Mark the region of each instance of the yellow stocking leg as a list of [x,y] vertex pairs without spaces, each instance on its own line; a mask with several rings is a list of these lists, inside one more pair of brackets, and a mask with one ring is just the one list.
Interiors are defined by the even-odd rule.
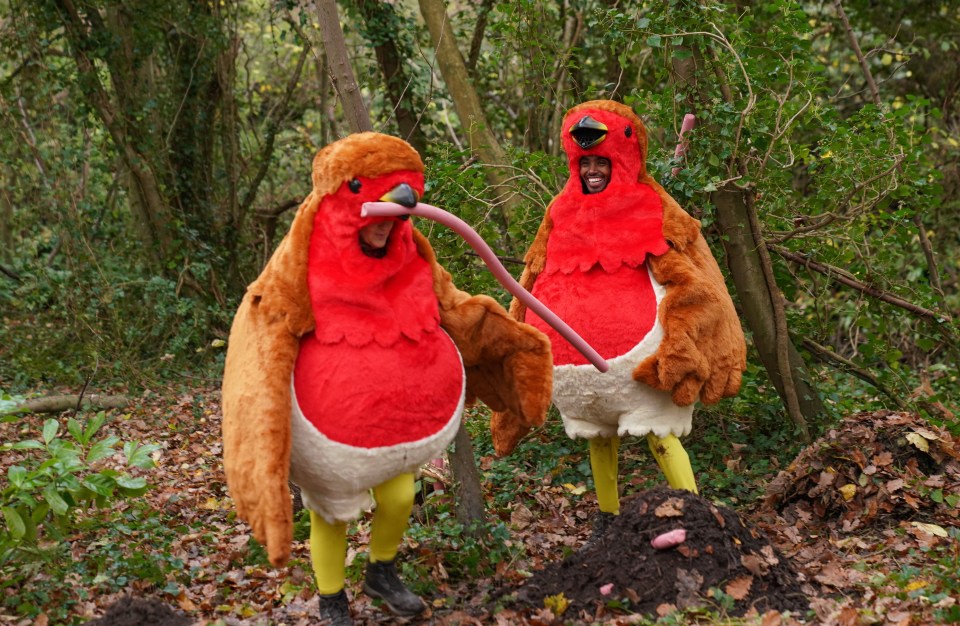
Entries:
[[647,437],[649,446],[653,455],[666,478],[669,485],[675,489],[686,490],[698,495],[698,491],[689,458],[679,439],[671,434],[664,438],[660,438],[651,432]]
[[319,515],[310,510],[311,528],[310,540],[311,558],[319,593],[325,595],[335,594],[344,588],[345,572],[345,562],[347,545],[346,538],[346,523],[330,524]]
[[407,528],[414,501],[414,474],[408,473],[398,476],[374,488],[374,498],[376,502],[372,523],[369,549],[371,562],[391,561],[395,558],[404,533]]
[[598,437],[589,440],[590,462],[598,500],[599,510],[604,513],[619,514],[618,475],[618,460],[619,438],[615,436],[610,438]]

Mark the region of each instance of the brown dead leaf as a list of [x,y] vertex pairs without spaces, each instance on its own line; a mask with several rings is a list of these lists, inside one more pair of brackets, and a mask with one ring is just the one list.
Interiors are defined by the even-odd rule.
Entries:
[[510,517],[511,524],[518,530],[522,530],[528,527],[534,520],[534,514],[527,507],[522,504],[518,504],[511,512]]
[[711,505],[710,510],[717,522],[720,528],[725,528],[726,522],[724,518],[720,512],[716,507],[712,506]]
[[760,626],[782,626],[782,617],[779,611],[771,610],[764,613],[761,619]]
[[888,481],[885,485],[885,489],[886,488],[888,492],[892,493],[900,489],[904,486],[905,482],[902,478],[899,478]]
[[667,603],[663,603],[656,607],[656,612],[659,617],[664,617],[672,613],[676,612],[677,608],[674,604]]
[[769,566],[764,558],[754,554],[746,554],[741,556],[741,564],[754,575],[761,577],[766,575],[769,570]]
[[666,500],[655,509],[655,515],[658,517],[674,517],[683,515],[683,502],[680,498],[671,497]]
[[748,596],[753,582],[753,576],[743,576],[735,579],[726,585],[725,592],[739,602]]
[[856,608],[847,606],[842,609],[837,617],[837,622],[838,626],[858,626],[860,623],[859,614]]

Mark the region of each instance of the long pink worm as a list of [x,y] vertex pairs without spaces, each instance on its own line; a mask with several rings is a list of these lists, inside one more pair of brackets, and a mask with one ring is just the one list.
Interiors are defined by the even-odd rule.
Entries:
[[[681,156],[686,153],[687,143],[684,139],[684,135],[689,131],[693,129],[695,125],[696,119],[693,114],[686,114],[682,122],[681,128],[679,132],[678,141],[675,151],[675,157]],[[672,168],[671,172],[672,176],[676,177],[681,169],[679,166]]]
[[449,228],[461,236],[478,254],[499,282],[513,295],[554,329],[586,358],[600,372],[607,372],[609,367],[605,360],[575,331],[547,307],[519,284],[510,274],[500,262],[493,251],[479,235],[463,220],[439,208],[421,203],[410,209],[392,202],[367,202],[362,204],[361,217],[414,215],[435,221]]

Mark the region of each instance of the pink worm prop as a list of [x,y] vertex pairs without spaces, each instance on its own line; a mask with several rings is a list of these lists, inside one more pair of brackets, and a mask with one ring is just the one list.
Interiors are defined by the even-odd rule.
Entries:
[[[688,143],[684,137],[686,133],[694,128],[696,121],[694,114],[686,114],[682,122],[681,128],[679,132],[678,141],[675,151],[675,158],[684,155],[686,151]],[[682,167],[673,167],[671,171],[672,176],[676,177]]]
[[362,205],[361,212],[362,217],[415,215],[435,221],[451,229],[462,237],[478,254],[496,278],[508,291],[553,328],[601,372],[607,372],[609,367],[605,360],[577,333],[548,308],[525,289],[510,275],[487,244],[466,222],[443,210],[433,206],[421,203],[410,209],[391,202],[367,202]]

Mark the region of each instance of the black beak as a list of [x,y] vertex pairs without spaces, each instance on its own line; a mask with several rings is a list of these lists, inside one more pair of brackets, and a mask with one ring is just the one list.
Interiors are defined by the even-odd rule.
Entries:
[[576,142],[580,147],[585,149],[593,147],[601,143],[606,137],[608,130],[607,126],[591,117],[588,114],[571,127],[570,132]]
[[379,200],[386,202],[392,202],[411,209],[417,205],[418,201],[417,193],[408,183],[401,183],[382,196]]

